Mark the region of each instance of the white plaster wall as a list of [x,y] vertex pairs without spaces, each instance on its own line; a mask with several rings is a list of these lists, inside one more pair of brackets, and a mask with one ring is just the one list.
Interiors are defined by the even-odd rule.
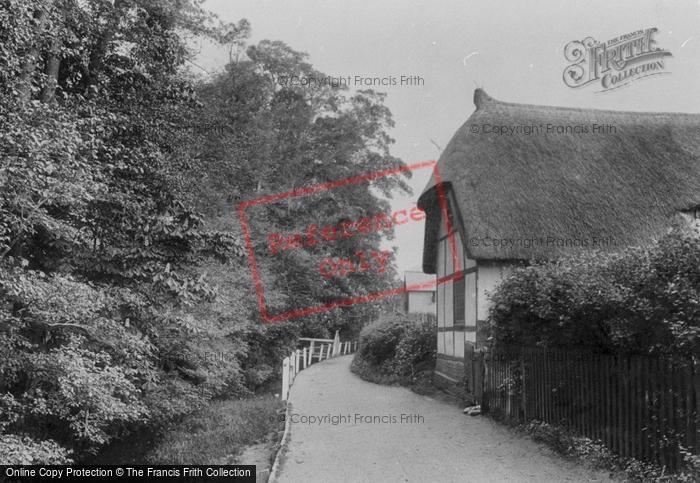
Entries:
[[490,305],[487,295],[505,278],[511,273],[512,269],[511,264],[501,263],[482,263],[478,263],[477,304],[477,316],[478,320],[485,320],[488,316],[488,312]]
[[444,354],[451,356],[454,356],[454,333],[451,331],[446,331],[448,332],[444,332],[445,340],[445,350]]
[[473,260],[465,257],[463,261],[463,270],[469,269],[475,267],[477,264],[476,260]]
[[470,342],[474,344],[476,343],[476,332],[464,332],[464,339],[465,343]]
[[454,355],[457,357],[464,358],[464,337],[462,336],[463,332],[454,332]]
[[454,285],[452,281],[450,281],[443,284],[445,291],[445,297],[444,304],[440,307],[444,307],[444,312],[445,326],[450,327],[454,325],[453,318],[454,320],[454,313],[453,309],[454,301],[453,295],[454,289]]
[[437,266],[436,264],[437,279],[439,280],[445,276],[445,244],[443,239],[442,241],[438,241],[437,249]]

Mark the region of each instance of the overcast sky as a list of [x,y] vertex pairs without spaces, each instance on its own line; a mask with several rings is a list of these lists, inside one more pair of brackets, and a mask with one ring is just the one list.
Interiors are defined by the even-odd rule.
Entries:
[[[425,85],[374,87],[379,91],[388,93],[387,103],[397,125],[390,133],[396,141],[392,154],[411,164],[438,158],[439,152],[433,142],[444,149],[453,134],[474,111],[473,91],[478,86],[500,101],[545,105],[639,111],[700,112],[700,1],[601,1],[468,1],[362,0],[325,2],[306,0],[208,0],[204,6],[225,20],[235,22],[245,17],[252,25],[252,44],[264,39],[282,40],[296,50],[310,53],[309,60],[317,70],[334,77],[384,77],[421,76]],[[673,57],[664,59],[667,75],[652,76],[611,92],[600,93],[600,84],[574,89],[563,84],[562,73],[569,64],[562,51],[569,42],[590,37],[602,42],[633,32],[655,27],[659,30],[654,37],[657,47],[670,51]],[[409,230],[397,230],[397,239],[390,244],[399,246],[399,270],[420,269],[424,224],[412,223]],[[428,170],[414,173],[412,197],[395,199],[392,203],[396,210],[413,207],[429,176]],[[198,62],[208,70],[220,69],[228,58],[226,53],[205,46]]]

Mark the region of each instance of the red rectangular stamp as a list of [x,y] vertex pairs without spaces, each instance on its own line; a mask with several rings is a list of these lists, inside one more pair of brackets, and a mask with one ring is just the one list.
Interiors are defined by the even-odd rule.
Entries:
[[[240,203],[239,211],[263,322],[268,323],[349,305],[357,304],[404,293],[408,291],[434,286],[461,278],[461,269],[447,211],[447,205],[436,160],[424,162],[268,196]],[[282,313],[271,315],[268,311],[259,264],[260,257],[274,257],[293,256],[300,257],[307,262],[312,258],[312,263],[317,264],[319,270],[314,274],[322,284],[338,277],[360,277],[364,271],[372,270],[376,273],[386,273],[390,250],[364,250],[361,243],[353,245],[357,250],[352,257],[333,257],[323,245],[342,244],[349,237],[359,235],[367,238],[381,236],[382,230],[422,221],[426,218],[425,212],[416,206],[409,209],[400,209],[390,213],[365,214],[359,219],[343,218],[334,223],[311,223],[304,231],[290,233],[281,228],[265,233],[253,233],[246,218],[246,210],[265,204],[285,202],[287,208],[291,202],[301,203],[308,202],[308,210],[323,211],[323,203],[332,203],[332,197],[320,202],[312,196],[333,190],[350,189],[355,184],[420,169],[432,169],[435,180],[443,216],[457,274],[443,279],[407,287],[403,286],[365,295],[347,298],[313,306],[296,308]],[[285,206],[280,206],[278,210],[283,211]],[[376,243],[366,245],[377,247]]]

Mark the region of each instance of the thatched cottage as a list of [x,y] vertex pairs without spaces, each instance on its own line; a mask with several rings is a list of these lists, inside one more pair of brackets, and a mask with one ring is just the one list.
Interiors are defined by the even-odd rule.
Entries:
[[479,88],[474,93],[475,111],[453,137],[437,163],[458,261],[453,256],[439,193],[433,176],[417,202],[427,213],[422,270],[441,279],[453,276],[459,267],[463,275],[461,280],[440,284],[437,291],[438,337],[437,379],[450,386],[460,386],[466,347],[484,345],[483,326],[490,310],[487,295],[515,266],[536,259],[550,259],[591,249],[612,250],[648,244],[665,233],[675,221],[700,216],[700,114],[622,112],[515,104],[496,101]]

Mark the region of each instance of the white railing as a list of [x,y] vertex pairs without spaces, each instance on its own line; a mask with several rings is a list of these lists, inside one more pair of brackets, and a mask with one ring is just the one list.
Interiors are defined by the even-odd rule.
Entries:
[[282,400],[287,401],[289,389],[291,387],[296,376],[301,370],[305,369],[313,363],[315,357],[319,363],[323,360],[325,355],[325,359],[347,354],[354,353],[357,349],[357,341],[339,342],[338,335],[336,332],[336,338],[331,342],[316,344],[314,343],[320,339],[312,340],[309,348],[298,349],[291,353],[290,356],[284,358],[282,370]]

